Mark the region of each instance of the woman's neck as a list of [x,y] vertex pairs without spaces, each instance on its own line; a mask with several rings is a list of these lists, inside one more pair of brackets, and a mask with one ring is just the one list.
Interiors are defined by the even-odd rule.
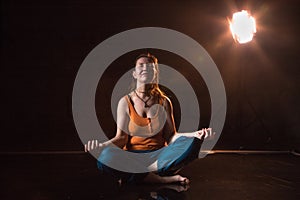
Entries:
[[137,93],[141,94],[141,96],[149,96],[151,92],[152,88],[151,84],[137,84],[137,86],[135,90]]

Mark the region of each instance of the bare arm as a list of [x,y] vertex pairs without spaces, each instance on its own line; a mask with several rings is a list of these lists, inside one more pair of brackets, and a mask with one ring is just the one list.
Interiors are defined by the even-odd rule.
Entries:
[[164,137],[168,144],[172,141],[172,139],[176,133],[177,132],[176,130],[174,118],[173,113],[173,109],[172,104],[169,98],[166,97],[165,101],[164,99],[164,107],[166,111],[166,122],[163,129]]
[[164,127],[164,132],[165,138],[168,144],[174,142],[177,138],[181,136],[192,137],[198,137],[199,139],[203,139],[209,137],[210,137],[215,133],[212,133],[212,129],[211,128],[199,130],[199,131],[183,133],[178,133],[176,130],[173,113],[173,107],[171,101],[167,98],[166,97],[165,103],[165,107],[167,115],[167,118],[166,123]]
[[88,141],[85,145],[85,152],[90,151],[96,149],[101,149],[107,146],[110,146],[115,145],[120,148],[122,148],[126,145],[128,138],[128,121],[129,123],[128,106],[125,97],[124,97],[119,101],[117,111],[117,131],[115,137],[103,143],[98,142],[98,140],[92,140]]

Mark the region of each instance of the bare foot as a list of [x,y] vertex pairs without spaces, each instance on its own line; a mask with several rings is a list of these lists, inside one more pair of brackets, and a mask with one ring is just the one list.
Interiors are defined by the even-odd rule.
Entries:
[[170,189],[171,189],[177,192],[183,192],[188,190],[189,189],[189,185],[185,185],[171,184],[165,184],[158,189],[165,189],[163,188]]
[[[191,182],[190,181],[188,178],[180,176],[181,175],[179,175],[172,176],[174,179],[174,181],[171,181],[174,182],[178,182],[182,185],[187,185]],[[175,181],[176,180],[177,178],[177,181]]]
[[122,184],[122,179],[120,179],[117,181],[119,186],[123,185]]
[[150,173],[145,177],[144,182],[153,183],[180,183],[182,185],[188,185],[190,181],[189,180],[188,178],[180,176],[181,175],[167,176],[160,176],[156,174],[152,173]]

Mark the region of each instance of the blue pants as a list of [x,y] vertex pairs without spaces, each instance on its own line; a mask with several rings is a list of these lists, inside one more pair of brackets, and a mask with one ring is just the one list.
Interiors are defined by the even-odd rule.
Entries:
[[[173,175],[181,169],[190,162],[197,158],[202,144],[202,140],[194,137],[189,137],[181,136],[159,153],[157,161],[157,165],[160,166],[157,172],[159,176],[168,176]],[[117,170],[105,165],[101,160],[108,158],[113,159],[114,155],[114,151],[110,151],[106,149],[102,151],[102,152],[97,160],[97,165],[101,173],[108,174],[117,180],[121,179],[125,183],[130,183],[132,184],[141,182],[147,175],[149,173],[130,173]],[[136,150],[131,152],[140,153],[147,153],[152,151],[150,150],[147,151],[143,150]],[[181,156],[174,156],[178,154]],[[106,147],[109,148],[114,148],[112,147]]]

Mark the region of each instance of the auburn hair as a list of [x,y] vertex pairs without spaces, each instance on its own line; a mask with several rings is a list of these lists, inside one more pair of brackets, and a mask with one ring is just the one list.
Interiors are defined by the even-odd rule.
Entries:
[[[154,63],[154,81],[155,82],[151,83],[151,89],[150,94],[154,96],[163,97],[165,97],[165,95],[161,89],[159,87],[159,75],[158,60],[155,56],[149,53],[145,53],[147,54],[141,54],[136,57],[135,62],[135,66],[136,64],[138,59],[142,58],[146,58],[153,63]],[[136,83],[133,79],[133,83],[131,85],[131,91],[135,90],[136,86]]]

